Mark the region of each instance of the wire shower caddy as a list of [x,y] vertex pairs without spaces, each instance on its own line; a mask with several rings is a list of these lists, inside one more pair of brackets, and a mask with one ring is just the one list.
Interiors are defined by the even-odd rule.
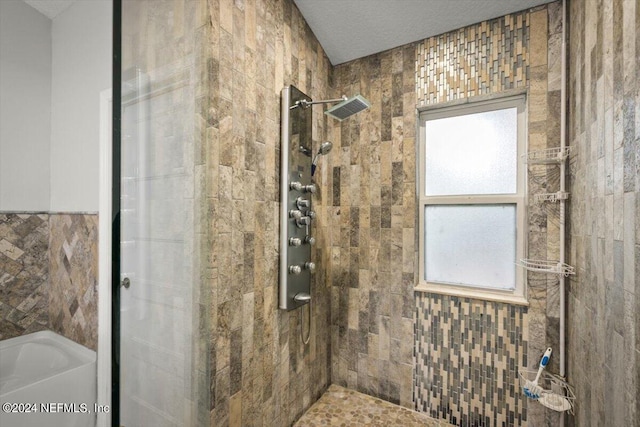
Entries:
[[[574,410],[576,397],[572,387],[560,377],[551,373],[544,371],[538,380],[538,384],[543,390],[538,399],[530,399],[537,401],[544,406],[558,412],[568,412],[574,415]],[[534,380],[538,371],[524,368],[519,370],[520,387],[524,388],[528,381]]]

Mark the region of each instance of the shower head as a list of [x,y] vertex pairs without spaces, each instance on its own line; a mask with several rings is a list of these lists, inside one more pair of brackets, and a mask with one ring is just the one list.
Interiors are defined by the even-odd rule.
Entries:
[[355,96],[347,99],[332,107],[324,113],[340,121],[342,121],[347,118],[366,109],[370,107],[370,102],[360,95]]
[[311,171],[311,175],[313,176],[315,172],[316,166],[320,155],[324,155],[328,154],[331,150],[333,146],[332,142],[326,141],[321,144],[321,145],[318,152],[314,158],[312,162]]
[[321,144],[321,145],[318,152],[318,155],[324,155],[328,154],[331,150],[333,146],[331,142],[327,141],[326,141]]

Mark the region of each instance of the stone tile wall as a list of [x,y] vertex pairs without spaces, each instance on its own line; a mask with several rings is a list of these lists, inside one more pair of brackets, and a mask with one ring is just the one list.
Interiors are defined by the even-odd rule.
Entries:
[[[328,156],[327,179],[333,189],[328,209],[331,222],[329,280],[332,287],[332,381],[407,406],[419,401],[419,409],[438,414],[452,422],[466,419],[473,426],[472,414],[496,412],[489,425],[500,425],[497,420],[511,412],[513,419],[527,420],[533,425],[554,422],[553,415],[530,405],[512,392],[509,398],[513,405],[506,411],[496,394],[488,406],[460,400],[459,412],[444,411],[449,394],[430,393],[427,386],[433,372],[467,372],[459,359],[445,360],[425,351],[439,344],[439,336],[430,321],[437,315],[433,308],[437,305],[442,313],[472,313],[478,304],[504,321],[513,322],[522,315],[521,339],[514,341],[513,357],[508,366],[511,377],[503,377],[495,390],[517,389],[519,385],[512,372],[521,365],[535,366],[546,345],[557,347],[557,278],[530,274],[528,280],[530,308],[524,308],[465,299],[452,300],[438,295],[420,294],[414,297],[417,246],[416,239],[416,107],[443,105],[479,95],[494,96],[527,92],[529,150],[559,146],[560,3],[553,4],[496,19],[338,66],[335,70],[337,87],[336,95],[360,93],[372,102],[372,108],[330,129],[330,138],[341,150]],[[551,207],[531,206],[529,229],[529,257],[542,259],[558,257],[558,222]],[[557,169],[545,168],[529,170],[529,193],[552,191],[559,181]],[[484,380],[473,376],[459,379],[472,387],[480,387]],[[415,315],[416,331],[415,378],[411,339]],[[441,322],[437,328],[449,337],[454,333],[452,326]],[[474,366],[479,372],[488,367],[484,359],[479,359]],[[493,330],[489,340],[500,340],[500,332]],[[455,344],[463,347],[469,343],[460,341]],[[499,356],[490,352],[490,360]],[[417,390],[414,397],[412,380]]]
[[[528,150],[532,151],[559,146],[561,14],[560,2],[555,2],[545,6],[503,17],[441,36],[438,43],[427,40],[418,52],[418,68],[431,71],[424,81],[417,75],[418,92],[424,95],[418,102],[418,106],[427,106],[480,95],[495,96],[526,90],[527,102]],[[558,349],[559,338],[558,319],[559,312],[558,281],[557,276],[528,272],[527,277],[528,309],[487,302],[485,308],[512,325],[522,315],[521,336],[514,344],[520,346],[513,353],[519,356],[509,361],[509,370],[525,367],[534,369],[547,346]],[[540,205],[533,200],[535,194],[558,191],[560,169],[556,166],[529,166],[527,187],[528,195],[528,259],[557,260],[559,256],[559,231],[558,208],[553,205]],[[557,414],[510,392],[499,399],[487,399],[493,403],[486,406],[477,400],[460,413],[458,420],[465,419],[467,425],[474,425],[474,416],[491,414],[482,425],[501,425],[500,417],[508,416],[507,425],[514,420],[531,425],[557,425]],[[451,301],[444,301],[444,311],[448,313],[473,313],[473,300],[463,300],[454,305]],[[517,377],[499,376],[497,389],[511,390],[520,386]],[[490,351],[485,360],[479,359],[471,365],[480,372],[490,370],[496,354]],[[443,369],[442,362],[424,358],[422,353],[416,352],[417,363],[426,360],[423,372]],[[447,53],[459,49],[461,39],[465,40],[464,46],[475,46],[476,51],[467,51],[463,61]],[[448,402],[440,400],[439,395],[430,395],[427,405],[432,410],[447,408]],[[483,341],[501,339],[501,333],[492,329],[489,336],[475,337]],[[446,364],[448,371],[463,371],[464,365],[459,361]],[[558,373],[558,357],[553,358],[548,370]],[[480,387],[483,379],[473,377],[473,387]],[[471,396],[462,394],[461,400],[466,406]],[[429,328],[418,319],[417,328]],[[416,377],[416,385],[420,387],[424,378]],[[445,415],[450,422],[455,412]],[[508,412],[500,405],[509,404]],[[428,56],[420,52],[432,52]],[[445,62],[440,60],[444,53]]]
[[[209,362],[211,386],[211,425],[276,426],[291,425],[322,393],[330,383],[329,289],[323,272],[326,268],[325,236],[327,225],[323,205],[328,198],[325,177],[318,177],[319,192],[314,196],[318,215],[316,257],[318,267],[312,287],[312,331],[309,345],[303,345],[300,335],[302,310],[287,312],[278,309],[279,218],[280,92],[284,86],[292,84],[314,99],[327,99],[331,75],[331,66],[321,47],[291,0],[213,0],[208,2],[202,36],[202,90],[196,94],[202,134],[205,191],[202,197],[205,218],[202,242],[206,304],[209,308],[210,344]],[[314,152],[326,137],[326,123],[321,106],[315,106],[313,128]]]
[[93,214],[23,213],[5,213],[0,216],[0,338],[5,339],[47,329],[60,334],[93,350],[97,349],[97,282],[98,242],[97,237],[98,216]]
[[50,329],[93,350],[97,350],[98,320],[98,216],[94,214],[50,214],[49,219],[48,270],[49,274],[49,301],[48,305]]
[[415,306],[413,288],[416,281],[415,245],[416,233],[415,170],[416,99],[415,89],[415,45],[408,45],[337,66],[335,70],[337,87],[336,96],[360,94],[371,102],[371,108],[340,123],[332,120],[329,138],[335,145],[322,166],[327,188],[331,189],[326,215],[330,226],[326,243],[330,254],[327,281],[331,288],[331,320],[332,382],[408,407],[413,407],[412,385],[413,365],[413,319]]
[[576,392],[576,413],[569,426],[640,425],[640,400],[637,393],[640,388],[640,208],[640,70],[640,6],[637,1],[615,0],[569,1],[570,31],[568,87],[569,91],[569,140],[574,149],[570,159],[569,246],[569,262],[577,268],[577,274],[568,281],[568,377]]
[[49,215],[45,213],[0,213],[0,339],[7,339],[47,329],[49,324],[49,313],[48,309],[49,295],[48,243],[49,237]]

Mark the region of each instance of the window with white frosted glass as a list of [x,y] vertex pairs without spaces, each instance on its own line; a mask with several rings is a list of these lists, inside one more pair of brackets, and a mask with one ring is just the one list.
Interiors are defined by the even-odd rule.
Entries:
[[427,195],[497,194],[516,193],[517,153],[517,108],[509,108],[498,110],[432,120],[427,121],[425,125],[426,143],[425,187]]
[[432,205],[425,208],[425,269],[427,281],[459,285],[478,286],[497,289],[510,290],[515,289],[516,233],[516,205]]
[[418,181],[421,207],[420,212],[420,286],[430,291],[461,293],[468,292],[469,296],[520,300],[524,298],[524,272],[516,266],[516,261],[524,256],[524,183],[525,169],[519,160],[525,146],[525,96],[518,96],[504,99],[469,103],[464,105],[422,112],[420,116],[420,143],[419,164],[421,177]]

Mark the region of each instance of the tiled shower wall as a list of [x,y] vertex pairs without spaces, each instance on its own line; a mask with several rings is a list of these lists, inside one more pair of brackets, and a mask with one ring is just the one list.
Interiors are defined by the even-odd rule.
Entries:
[[[554,4],[495,19],[335,67],[337,95],[360,93],[372,102],[372,108],[332,128],[329,136],[339,151],[330,155],[328,178],[333,191],[328,204],[330,222],[334,225],[329,241],[331,252],[328,278],[332,287],[332,381],[448,419],[472,425],[476,422],[500,425],[501,421],[528,420],[530,425],[554,424],[555,418],[536,405],[528,405],[518,393],[517,369],[526,365],[533,369],[547,344],[557,348],[558,332],[557,277],[528,274],[529,308],[414,292],[416,264],[416,108],[451,105],[475,96],[493,97],[517,93],[527,94],[529,150],[559,146],[559,118],[561,4]],[[553,259],[558,257],[558,224],[553,207],[534,206],[533,193],[554,191],[559,182],[557,168],[530,168],[529,258]],[[442,335],[455,336],[459,326],[486,314],[485,327],[470,330],[469,335],[455,337],[452,351],[465,351],[471,339],[479,343],[470,360],[442,357],[433,351]],[[451,372],[447,390],[439,391],[433,379]],[[481,389],[494,380],[491,369],[499,371],[500,385]],[[507,324],[514,335],[506,341],[499,326]],[[508,350],[492,350],[501,339]],[[437,329],[431,320],[449,318],[451,322],[437,322]],[[473,388],[474,392],[456,394],[460,390]],[[550,369],[558,371],[555,359]]]
[[568,311],[568,379],[576,388],[576,414],[570,425],[581,426],[597,426],[640,425],[640,301],[640,119],[640,6],[636,0],[570,1],[569,96],[569,140],[574,149],[570,159],[569,248],[569,262],[576,267],[577,273],[569,280]]
[[332,122],[333,128],[329,138],[334,144],[334,150],[327,156],[323,171],[327,176],[327,186],[332,189],[328,201],[327,215],[332,226],[327,241],[330,253],[327,281],[331,288],[332,382],[408,407],[412,406],[414,288],[416,267],[414,258],[416,229],[415,188],[415,46],[409,45],[337,66],[335,70],[338,93],[348,95],[361,94],[371,102],[371,108],[341,123]]
[[[416,375],[416,391],[419,402],[431,411],[452,421],[454,416],[460,425],[500,425],[504,422],[537,426],[557,424],[557,414],[525,399],[520,395],[517,371],[523,367],[534,369],[547,345],[558,349],[559,322],[558,277],[528,272],[527,288],[529,307],[520,307],[499,303],[482,303],[468,299],[441,298],[443,303],[434,305],[441,297],[426,294],[420,296],[418,305],[417,338],[426,340],[427,348],[438,345],[437,335],[429,332],[429,324],[420,322],[420,318],[449,317],[453,319],[447,333],[454,337],[453,342],[470,340],[480,344],[471,354],[472,387],[472,391],[455,379],[456,373],[468,372],[464,359],[426,358],[417,348],[416,359],[419,373],[452,372],[454,378],[446,395],[437,392],[439,386],[430,375]],[[493,97],[526,91],[527,101],[528,151],[559,146],[561,15],[560,2],[503,17],[428,40],[418,50],[418,91],[424,95],[418,101],[418,107],[450,105],[475,96]],[[539,205],[533,199],[534,194],[558,191],[560,169],[556,166],[528,166],[528,258],[553,260],[559,257],[559,224],[557,206]],[[487,316],[486,327],[476,328],[457,336],[456,322],[467,323],[477,316]],[[506,340],[503,350],[490,350],[495,341]],[[558,355],[552,361],[549,370],[558,373]],[[425,316],[426,307],[439,308]],[[505,331],[496,326],[511,330],[508,339],[503,335]],[[436,299],[428,303],[423,301],[428,298]]]
[[0,213],[0,307],[2,311],[0,322],[0,339],[6,339],[41,330],[50,329],[93,350],[97,349],[97,218],[96,214],[20,213]]
[[49,215],[45,213],[0,213],[0,339],[7,339],[47,329],[49,322],[48,302],[49,294],[48,265]]
[[[323,275],[326,220],[323,207],[328,194],[324,176],[317,174],[319,191],[314,197],[318,214],[316,257],[319,273],[312,284],[312,327],[310,345],[303,345],[300,334],[302,309],[286,312],[278,309],[280,93],[284,86],[292,84],[314,99],[327,99],[331,66],[321,47],[291,0],[212,0],[207,3],[203,53],[207,91],[198,99],[202,120],[206,190],[203,200],[207,219],[203,245],[203,272],[210,311],[211,425],[251,425],[282,426],[292,424],[321,394],[330,383],[329,294]],[[325,137],[326,120],[322,113],[322,106],[315,106],[313,127],[314,151]],[[305,329],[307,314],[304,308]]]

